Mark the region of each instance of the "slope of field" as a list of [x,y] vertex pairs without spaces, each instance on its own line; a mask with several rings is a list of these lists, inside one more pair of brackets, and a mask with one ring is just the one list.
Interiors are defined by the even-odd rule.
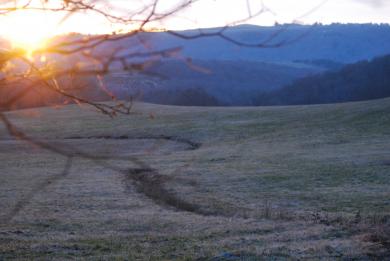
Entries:
[[0,259],[82,259],[154,260],[158,259],[201,260],[317,259],[384,258],[389,256],[390,172],[390,98],[366,102],[327,105],[251,108],[223,108],[158,106],[147,104],[135,104],[132,115],[110,119],[89,109],[71,105],[58,109],[42,109],[17,111],[7,114],[15,124],[35,139],[53,145],[69,158],[11,138],[1,125],[0,133]]

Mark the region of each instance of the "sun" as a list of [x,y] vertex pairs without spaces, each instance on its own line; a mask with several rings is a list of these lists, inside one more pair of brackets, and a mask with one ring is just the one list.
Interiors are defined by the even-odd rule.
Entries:
[[50,38],[54,36],[56,32],[55,23],[52,22],[52,19],[48,19],[47,14],[41,12],[25,11],[20,11],[7,18],[6,22],[7,26],[5,30],[2,34],[11,44],[13,48],[20,48],[26,51],[27,53],[32,54],[35,50],[44,48]]

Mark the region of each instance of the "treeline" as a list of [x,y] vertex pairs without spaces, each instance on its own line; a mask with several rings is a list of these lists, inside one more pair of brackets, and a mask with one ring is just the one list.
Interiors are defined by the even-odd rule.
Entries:
[[362,61],[354,64],[348,65],[337,71],[315,75],[296,80],[295,82],[281,89],[269,92],[262,92],[253,99],[253,104],[258,106],[271,105],[291,105],[310,104],[331,103],[366,100],[381,98],[390,96],[390,55],[376,58],[371,61]]
[[172,90],[168,90],[164,89],[156,90],[149,92],[147,96],[143,98],[144,101],[152,103],[168,105],[189,106],[221,106],[225,105],[215,97],[209,94],[202,88],[193,88]]

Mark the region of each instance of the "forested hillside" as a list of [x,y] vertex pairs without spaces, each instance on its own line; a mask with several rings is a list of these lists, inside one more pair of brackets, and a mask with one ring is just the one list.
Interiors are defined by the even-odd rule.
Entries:
[[321,74],[300,79],[289,85],[281,89],[258,95],[254,100],[254,104],[259,105],[281,105],[304,104],[332,103],[339,102],[367,100],[386,97],[390,97],[390,55],[376,58],[371,61],[363,61],[343,67],[341,70],[334,72],[328,72]]
[[[129,97],[155,103],[183,105],[219,105],[234,106],[318,103],[371,99],[388,95],[386,72],[378,60],[371,65],[365,62],[343,68],[345,64],[371,59],[377,56],[390,54],[390,25],[358,24],[307,25],[285,24],[268,27],[249,25],[233,26],[226,30],[226,35],[239,42],[250,44],[266,42],[268,47],[256,48],[241,46],[215,36],[207,36],[188,40],[173,35],[168,32],[144,32],[126,39],[104,43],[95,50],[97,55],[108,54],[114,50],[144,52],[179,47],[181,51],[168,59],[164,58],[147,64],[144,70],[146,74],[129,71],[121,74],[109,74],[105,76],[106,87],[121,99]],[[14,108],[21,108],[63,103],[63,99],[58,99],[54,93],[40,93],[40,87],[36,89],[14,104]],[[110,100],[110,95],[106,95],[101,89],[96,79],[89,79],[87,84],[77,84],[75,91],[88,99]],[[57,57],[51,57],[63,66],[76,64],[83,60],[82,55],[72,55],[63,60]],[[175,32],[183,36],[193,36],[200,33],[205,34],[216,32],[221,28],[212,28]],[[15,87],[3,87],[0,91],[2,98],[11,96],[26,86],[20,85]],[[53,42],[69,39],[81,39],[84,35],[70,34],[53,39]],[[1,48],[10,48],[4,40],[0,40]],[[111,69],[115,71],[115,66],[123,66],[114,63]],[[86,79],[79,79],[75,82],[85,82]],[[312,76],[324,72],[328,72],[320,76]],[[194,100],[187,97],[195,94]],[[306,78],[301,81],[296,81],[301,78]]]
[[299,78],[325,70],[311,65],[285,64],[280,64],[260,62],[238,61],[195,60],[188,62],[173,60],[166,60],[154,64],[146,69],[145,74],[139,75],[129,75],[123,74],[117,75],[113,75],[106,77],[107,86],[116,94],[120,97],[125,97],[130,95],[139,97],[146,101],[165,104],[198,105],[197,98],[191,99],[184,98],[191,93],[198,97],[201,93],[207,101],[211,97],[220,105],[251,105],[253,95],[261,91],[268,91],[280,88],[290,83]]

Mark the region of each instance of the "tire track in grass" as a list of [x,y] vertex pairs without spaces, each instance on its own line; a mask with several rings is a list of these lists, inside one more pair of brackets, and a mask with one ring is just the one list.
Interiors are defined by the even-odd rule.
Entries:
[[[2,223],[8,223],[28,205],[30,204],[36,194],[44,191],[49,186],[56,183],[65,178],[69,175],[72,164],[74,158],[88,158],[94,160],[96,164],[101,166],[124,174],[126,179],[126,186],[134,185],[139,193],[143,194],[157,204],[166,207],[170,207],[178,211],[182,211],[191,212],[203,215],[210,215],[210,213],[200,210],[199,206],[185,201],[166,189],[164,185],[169,178],[166,176],[159,174],[157,170],[152,169],[147,163],[142,161],[138,158],[131,157],[127,158],[138,166],[137,168],[131,168],[127,170],[120,169],[103,161],[115,158],[117,157],[95,157],[92,155],[89,156],[84,153],[81,153],[75,149],[74,156],[68,157],[63,170],[60,174],[49,177],[42,182],[33,187],[32,190],[20,199],[11,210],[11,211],[1,218]],[[187,145],[186,150],[195,150],[200,148],[201,144],[190,140],[174,136],[159,135],[157,136],[138,136],[130,137],[125,135],[119,136],[112,136],[106,135],[104,136],[93,136],[85,137],[77,136],[64,138],[63,140],[86,140],[90,139],[119,140],[156,140],[171,141]],[[121,160],[125,160],[126,158],[118,158]]]

